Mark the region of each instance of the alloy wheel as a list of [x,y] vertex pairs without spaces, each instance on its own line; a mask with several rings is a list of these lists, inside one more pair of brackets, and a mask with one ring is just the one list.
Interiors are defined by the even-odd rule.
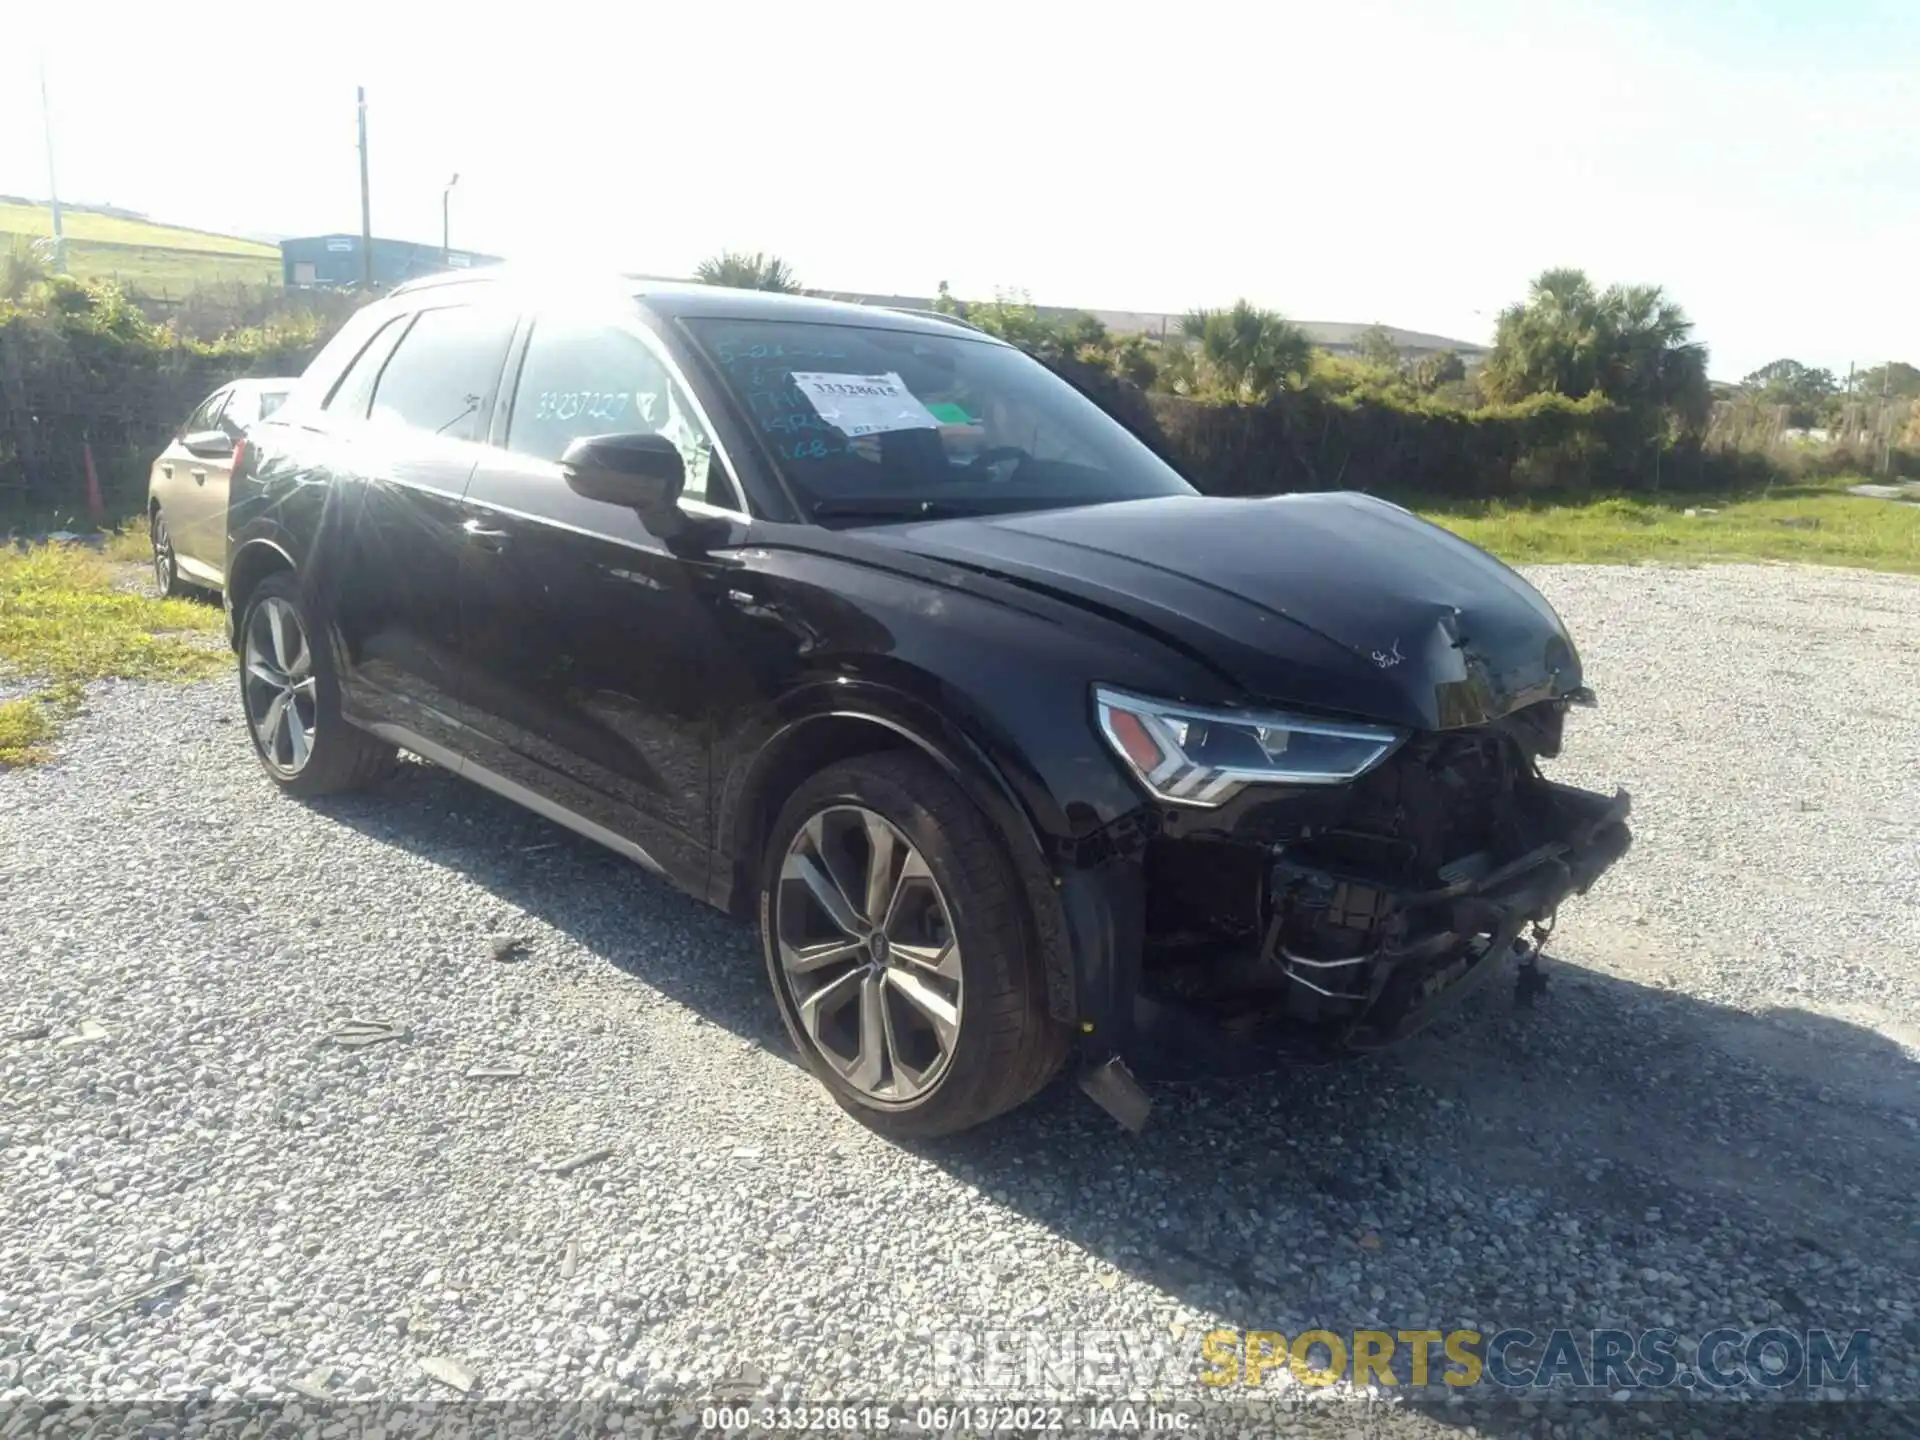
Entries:
[[156,512],[152,518],[150,529],[154,571],[160,594],[163,598],[172,592],[174,581],[175,562],[170,536],[170,531],[164,513]]
[[950,1067],[962,1024],[962,960],[946,901],[923,856],[894,824],[865,806],[843,804],[820,810],[794,835],[782,866],[773,927],[781,968],[805,1034],[828,1065],[865,1098],[883,1104],[908,1104],[930,1093]]
[[248,619],[243,652],[243,688],[247,717],[263,755],[278,770],[289,776],[300,773],[311,755],[316,717],[317,694],[310,643],[294,606],[278,596],[268,596],[253,607]]

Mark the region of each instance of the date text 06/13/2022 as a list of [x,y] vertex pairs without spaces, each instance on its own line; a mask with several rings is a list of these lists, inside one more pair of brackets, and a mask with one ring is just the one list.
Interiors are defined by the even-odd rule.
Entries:
[[1042,1432],[1115,1433],[1185,1433],[1195,1428],[1197,1416],[1176,1405],[1117,1402],[1072,1406],[1050,1403],[980,1403],[956,1404],[710,1405],[701,1412],[701,1429],[719,1433],[776,1432],[945,1434],[964,1435],[1003,1433],[1025,1435]]

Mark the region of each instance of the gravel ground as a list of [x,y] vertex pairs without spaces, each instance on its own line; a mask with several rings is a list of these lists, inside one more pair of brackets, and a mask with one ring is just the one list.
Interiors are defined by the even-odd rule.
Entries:
[[[0,1405],[63,1398],[286,1396],[294,1382],[360,1398],[490,1397],[691,1398],[731,1375],[769,1399],[931,1399],[968,1382],[953,1335],[1070,1330],[1173,1356],[1160,1387],[1190,1394],[1207,1330],[1625,1327],[1871,1330],[1874,1391],[1920,1398],[1920,1086],[1920,582],[1795,567],[1564,568],[1535,575],[1580,639],[1602,707],[1574,714],[1560,778],[1635,792],[1637,849],[1561,922],[1553,988],[1528,1015],[1501,989],[1396,1055],[1341,1069],[1160,1090],[1151,1129],[1129,1138],[1065,1084],[986,1132],[909,1150],[878,1140],[840,1112],[789,1057],[750,932],[603,852],[422,764],[379,794],[308,807],[277,796],[255,770],[230,686],[100,685],[53,766],[0,777],[0,1175]],[[1330,1434],[1721,1433],[1699,1405],[1519,1410],[1320,1404],[1302,1424]],[[391,1021],[395,1038],[354,1048],[327,1036],[344,1019]],[[1896,1422],[1856,1402],[1841,1429]]]

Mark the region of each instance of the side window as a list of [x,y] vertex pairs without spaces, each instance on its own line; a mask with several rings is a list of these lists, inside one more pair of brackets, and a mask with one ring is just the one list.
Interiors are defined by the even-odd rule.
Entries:
[[380,374],[373,393],[371,417],[375,422],[398,425],[456,440],[482,439],[487,404],[497,387],[516,318],[509,310],[485,306],[457,306],[420,312]]
[[655,353],[636,335],[609,325],[542,318],[533,327],[519,375],[506,441],[509,450],[555,462],[574,439],[592,435],[649,433],[673,439],[687,466],[685,497],[730,506],[737,504],[719,467],[712,463],[712,441]]
[[366,418],[374,387],[383,366],[407,326],[408,317],[402,316],[390,320],[380,328],[349,366],[322,408],[328,412],[352,418]]
[[210,396],[197,407],[187,419],[180,432],[182,436],[210,431],[217,427],[222,407],[228,396],[228,390],[222,389]]

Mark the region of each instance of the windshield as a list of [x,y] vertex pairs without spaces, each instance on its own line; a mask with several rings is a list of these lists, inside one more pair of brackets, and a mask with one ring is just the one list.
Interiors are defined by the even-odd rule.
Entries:
[[1031,358],[1010,347],[970,337],[811,322],[709,319],[686,322],[768,449],[798,501],[817,518],[877,519],[1062,507],[1195,492],[1172,469],[1089,399]]

